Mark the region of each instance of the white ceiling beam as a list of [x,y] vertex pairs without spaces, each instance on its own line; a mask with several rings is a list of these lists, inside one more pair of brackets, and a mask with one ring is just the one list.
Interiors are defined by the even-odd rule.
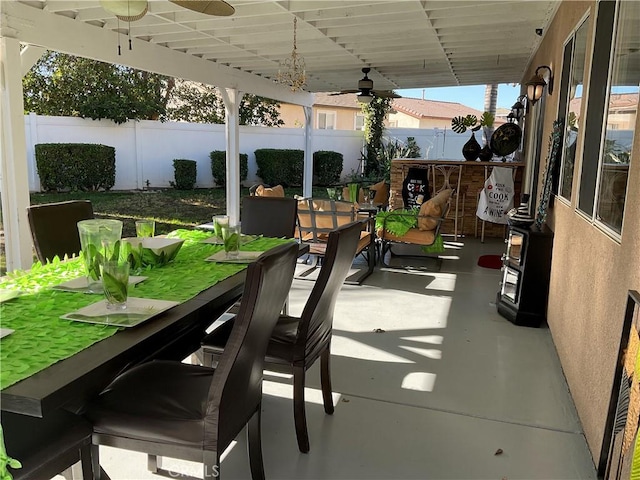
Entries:
[[53,15],[15,2],[4,2],[2,13],[2,21],[3,33],[26,43],[42,46],[62,52],[110,63],[126,65],[138,69],[190,80],[226,88],[234,88],[244,92],[291,103],[310,106],[313,102],[313,95],[305,92],[292,92],[286,87],[237,69],[227,67],[145,42],[136,42],[132,51],[126,50],[122,56],[117,55],[117,34],[57,15]]

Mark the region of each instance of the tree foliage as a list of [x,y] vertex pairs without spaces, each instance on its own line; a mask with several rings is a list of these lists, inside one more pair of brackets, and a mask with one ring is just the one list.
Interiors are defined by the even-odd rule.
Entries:
[[48,51],[23,78],[24,102],[25,111],[44,115],[63,116],[73,116],[96,119],[110,119],[117,123],[123,123],[130,119],[157,119],[164,115],[174,82],[171,78],[118,65],[113,65],[84,58]]
[[366,177],[384,176],[385,165],[382,164],[381,160],[383,147],[384,121],[391,108],[391,98],[374,97],[369,104],[362,103],[362,111],[365,117],[365,123],[364,127],[366,156],[365,173]]
[[[51,51],[47,51],[23,79],[24,101],[25,112],[56,116],[71,116],[96,119],[109,119],[119,124],[131,120],[186,121],[200,123],[225,123],[224,104],[215,87],[138,70],[128,67],[110,64]],[[247,94],[241,100],[239,116],[240,125],[280,126],[284,124],[280,118],[277,101]]]
[[[225,108],[221,97],[215,87],[203,84],[178,80],[173,95],[172,102],[167,109],[166,120],[185,121],[200,123],[225,123]],[[279,117],[278,103],[273,100],[250,94],[244,94],[239,109],[239,124],[246,125],[280,126],[285,124]]]

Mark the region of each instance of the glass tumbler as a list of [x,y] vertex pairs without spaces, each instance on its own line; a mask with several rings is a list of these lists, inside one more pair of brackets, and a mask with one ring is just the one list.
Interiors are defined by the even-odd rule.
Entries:
[[155,220],[138,220],[135,222],[136,230],[136,237],[153,237],[155,234]]
[[82,254],[85,266],[89,292],[102,293],[101,276],[101,268],[105,261],[118,259],[120,243],[122,232],[122,222],[118,220],[104,219],[92,219],[81,221],[77,223],[80,238]]
[[222,227],[222,237],[224,244],[224,250],[226,253],[226,258],[231,259],[239,257],[240,237],[241,233],[239,225],[228,225]]
[[111,261],[106,261],[102,268],[102,281],[106,302],[107,310],[125,310],[128,296],[129,266],[129,262]]
[[222,240],[222,228],[229,225],[229,217],[226,215],[217,215],[213,217],[214,235]]

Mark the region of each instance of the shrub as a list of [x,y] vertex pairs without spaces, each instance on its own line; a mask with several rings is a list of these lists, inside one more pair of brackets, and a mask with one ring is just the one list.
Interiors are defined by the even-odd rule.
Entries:
[[187,159],[174,159],[173,162],[175,183],[170,183],[173,187],[179,190],[189,190],[193,189],[196,182],[197,169],[196,165],[196,161]]
[[314,174],[317,178],[317,184],[323,186],[330,185],[334,185],[339,182],[343,167],[343,156],[341,153],[332,151],[317,151],[313,153],[314,169]]
[[302,150],[288,149],[259,149],[255,151],[257,167],[257,174],[266,184],[273,185],[281,184],[285,187],[296,186],[302,186],[303,174],[304,153]]
[[[212,176],[217,186],[226,186],[226,151],[212,151],[210,154]],[[240,182],[246,181],[248,176],[248,154],[239,153],[240,163]]]
[[52,144],[35,144],[36,168],[40,178],[41,186],[44,191],[97,191],[102,189],[107,190],[111,189],[115,183],[115,147],[97,144],[51,143]]

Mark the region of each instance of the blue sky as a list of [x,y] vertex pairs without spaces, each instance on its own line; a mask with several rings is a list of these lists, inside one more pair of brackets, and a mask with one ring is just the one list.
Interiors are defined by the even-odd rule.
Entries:
[[[416,89],[406,89],[394,90],[400,95],[404,97],[417,98],[423,98],[423,90],[424,92],[424,98],[428,100],[435,100],[457,102],[476,109],[482,111],[484,110],[484,101],[485,85],[476,85],[478,86],[454,87],[447,87]],[[497,106],[498,107],[510,108],[515,102],[520,93],[520,85],[513,86],[510,84],[499,84]]]

